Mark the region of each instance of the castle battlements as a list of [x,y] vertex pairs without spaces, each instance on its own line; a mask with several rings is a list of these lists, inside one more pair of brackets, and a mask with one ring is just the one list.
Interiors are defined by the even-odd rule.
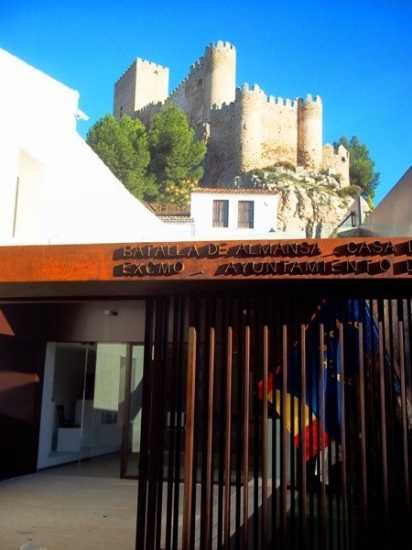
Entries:
[[185,77],[186,78],[182,81],[180,83],[170,94],[168,97],[168,100],[172,100],[172,98],[177,96],[184,88],[187,82],[189,81],[191,75],[192,77],[196,77],[196,72],[194,69],[193,74],[192,72],[190,76]]
[[321,104],[322,102],[321,98],[318,96],[317,95],[313,97],[311,94],[308,94],[304,97],[306,98],[298,98],[299,105],[300,104],[306,104],[306,105],[314,103]]
[[229,104],[227,103],[221,104],[223,105],[218,105],[214,104],[211,109],[212,112],[216,112],[218,113],[220,112],[225,113],[234,112],[236,108],[236,102],[230,102]]
[[336,154],[322,144],[322,128],[323,122],[322,101],[319,95],[308,95],[291,100],[266,94],[258,84],[236,86],[236,48],[228,42],[218,41],[209,44],[200,58],[191,65],[188,74],[172,92],[168,92],[168,68],[138,58],[115,83],[114,114],[118,118],[125,114],[140,118],[147,127],[151,125],[154,114],[167,104],[174,104],[184,111],[197,136],[208,140],[208,150],[205,165],[204,185],[219,186],[232,185],[235,177],[246,171],[282,163],[296,165],[312,171],[330,168],[341,175],[342,186],[349,185],[349,168],[348,155]]
[[233,45],[226,41],[224,42],[220,40],[216,41],[218,42],[211,42],[206,48],[206,52],[210,50],[211,49],[223,49],[236,51]]
[[293,107],[297,107],[297,100],[284,99],[281,97],[276,97],[272,95],[268,96],[267,101],[270,104],[275,104],[280,106]]
[[127,73],[134,70],[136,66],[145,67],[146,65],[149,69],[154,71],[159,70],[168,70],[167,68],[159,64],[157,64],[153,62],[145,60],[141,58],[137,57],[135,60],[124,72],[116,81],[116,83],[122,80]]
[[238,95],[240,96],[244,93],[251,92],[255,92],[263,97],[267,96],[266,95],[264,91],[256,84],[254,84],[251,86],[247,83],[245,83],[236,89],[236,93],[237,97]]
[[137,111],[136,110],[136,115],[143,115],[147,112],[154,109],[155,108],[159,110],[164,106],[165,102],[153,102],[151,103],[146,105]]
[[213,42],[208,45],[205,50],[205,54],[192,64],[190,68],[190,74],[199,68],[204,66],[205,60],[212,51],[218,50],[235,53],[235,49],[233,45],[228,42],[218,41],[215,43]]
[[236,100],[240,100],[243,96],[245,94],[255,93],[256,97],[262,100],[262,103],[267,103],[271,105],[275,105],[284,107],[288,107],[297,108],[300,101],[305,101],[300,98],[296,98],[295,100],[288,99],[284,99],[281,97],[276,97],[272,95],[268,95],[256,84],[251,86],[247,83],[246,83],[236,89]]

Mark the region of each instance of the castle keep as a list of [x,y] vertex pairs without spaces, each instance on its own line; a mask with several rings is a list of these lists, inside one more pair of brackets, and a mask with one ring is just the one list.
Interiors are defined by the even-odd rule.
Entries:
[[233,45],[220,41],[207,47],[205,53],[190,69],[189,74],[172,93],[168,93],[169,70],[164,67],[138,58],[115,84],[114,97],[114,115],[117,119],[126,114],[140,119],[149,128],[154,115],[165,105],[172,103],[185,111],[190,124],[195,130],[198,137],[207,139],[208,147],[203,183],[208,186],[231,186],[237,176],[254,169],[262,169],[268,166],[281,165],[299,167],[309,172],[327,170],[332,174],[340,174],[340,187],[349,186],[349,153],[342,145],[336,154],[331,145],[322,146],[322,103],[320,98],[309,96],[292,100],[267,95],[256,85],[250,87],[246,84],[236,88],[236,51]]

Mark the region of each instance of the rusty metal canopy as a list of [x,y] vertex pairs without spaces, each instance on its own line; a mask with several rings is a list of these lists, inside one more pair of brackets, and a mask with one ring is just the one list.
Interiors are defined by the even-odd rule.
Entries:
[[286,284],[296,285],[303,289],[322,281],[326,288],[338,280],[342,289],[356,281],[365,288],[382,285],[395,278],[401,286],[412,276],[412,240],[406,238],[378,239],[371,238],[300,240],[192,241],[173,243],[141,243],[62,245],[13,246],[0,248],[0,299],[29,297],[110,296],[130,296],[211,290],[231,291],[249,287],[273,288],[274,282],[279,290]]

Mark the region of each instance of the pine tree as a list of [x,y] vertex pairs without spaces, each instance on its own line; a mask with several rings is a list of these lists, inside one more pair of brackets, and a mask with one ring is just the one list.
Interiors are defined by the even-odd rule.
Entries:
[[150,160],[150,155],[148,145],[148,136],[145,128],[141,121],[133,119],[129,116],[124,116],[118,121],[114,116],[107,114],[92,127],[87,136],[86,141],[98,156],[133,195],[140,200],[157,197],[158,189],[153,177],[147,171]]
[[195,132],[188,124],[185,113],[173,105],[169,105],[154,116],[152,129],[149,133],[149,147],[151,158],[149,170],[155,177],[159,187],[159,194],[158,201],[166,203],[187,204],[190,199],[190,192],[198,183],[203,174],[203,169],[201,165],[206,153],[206,142],[195,140]]
[[335,150],[341,144],[348,150],[350,155],[349,174],[350,182],[351,186],[358,186],[361,190],[362,196],[372,202],[375,195],[375,190],[379,183],[380,174],[374,171],[375,163],[370,157],[368,147],[361,143],[355,134],[349,141],[347,137],[342,136],[339,141],[334,143]]

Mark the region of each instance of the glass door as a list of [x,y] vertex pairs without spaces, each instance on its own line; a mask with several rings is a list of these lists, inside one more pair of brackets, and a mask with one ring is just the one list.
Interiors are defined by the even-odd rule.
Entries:
[[[85,377],[85,389],[82,401],[78,405],[80,409],[81,443],[83,451],[83,456],[90,458],[120,452],[121,448],[124,410],[124,394],[127,353],[127,345],[122,343],[97,343],[95,369],[93,374]],[[88,386],[93,388],[92,392],[87,390]]]
[[143,380],[143,370],[144,348],[144,344],[128,344],[127,363],[125,374],[124,389],[125,400],[124,403],[124,414],[123,435],[121,469],[121,477],[133,478],[137,478],[138,474],[138,466],[140,453],[141,433],[142,400]]
[[140,452],[144,344],[88,342],[68,343],[55,343],[48,343],[43,393],[42,414],[39,442],[38,468],[68,465],[75,466],[79,473],[94,475],[100,470],[103,476],[107,470],[109,477],[136,477]]

